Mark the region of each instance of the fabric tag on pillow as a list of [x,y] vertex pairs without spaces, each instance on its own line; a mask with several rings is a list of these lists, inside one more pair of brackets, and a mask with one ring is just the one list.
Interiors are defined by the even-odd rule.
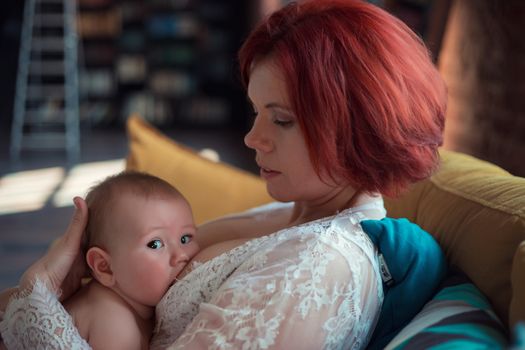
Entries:
[[385,283],[388,287],[392,286],[395,282],[386,263],[385,259],[383,255],[384,254],[379,254],[378,261],[379,259],[379,267],[383,283]]

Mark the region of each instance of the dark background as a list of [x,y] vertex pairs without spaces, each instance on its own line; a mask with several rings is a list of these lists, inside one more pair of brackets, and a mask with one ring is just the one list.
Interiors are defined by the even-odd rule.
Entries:
[[[519,176],[525,176],[525,15],[525,1],[519,0],[372,0],[403,20],[425,40],[449,88],[449,104],[444,148],[460,151],[494,163]],[[243,146],[243,136],[248,127],[245,98],[237,79],[235,54],[247,32],[263,14],[280,5],[280,0],[251,1],[245,0],[227,1],[209,0],[208,4],[224,4],[227,21],[213,20],[207,22],[208,34],[221,27],[229,34],[227,47],[210,45],[209,36],[201,34],[192,46],[197,56],[186,69],[196,81],[196,88],[188,95],[160,96],[171,110],[171,118],[153,121],[158,128],[177,141],[197,150],[208,148],[215,150],[223,161],[256,173],[252,152]],[[30,171],[37,171],[30,182],[24,180],[13,192],[25,194],[34,190],[30,185],[39,184],[39,171],[58,167],[69,177],[78,173],[78,167],[108,161],[123,160],[127,153],[124,106],[130,92],[152,90],[148,80],[159,66],[151,65],[142,80],[133,84],[115,84],[115,89],[105,97],[84,96],[82,102],[108,102],[113,109],[109,118],[89,117],[89,113],[82,113],[81,154],[78,165],[69,163],[64,152],[23,152],[18,162],[11,161],[8,153],[18,59],[20,34],[24,1],[0,1],[0,207],[14,196],[8,184],[13,179],[24,179]],[[72,211],[72,206],[61,207],[54,204],[50,196],[41,208],[5,214],[0,211],[0,289],[16,284],[20,275],[28,265],[42,255],[50,243],[64,231]],[[117,51],[114,61],[104,64],[90,62],[87,54],[81,68],[98,67],[116,71],[119,54],[129,54],[119,43],[125,33],[138,28],[148,32],[148,22],[156,13],[145,11],[143,19],[121,26],[119,35],[112,37],[83,37],[82,43],[86,45],[110,44]],[[192,119],[193,110],[179,101],[191,101],[202,94],[225,99],[229,107],[226,119],[206,118],[207,108],[198,105],[199,118]],[[85,3],[107,3],[100,7],[81,6],[79,15],[94,12],[102,16],[114,6],[126,3],[147,3],[141,0],[81,0]],[[138,52],[151,64],[151,49],[164,42],[147,35],[146,45]],[[209,68],[223,63],[228,75],[216,76]],[[191,1],[194,13],[201,15],[198,1]],[[148,4],[163,5],[161,0],[149,0]]]

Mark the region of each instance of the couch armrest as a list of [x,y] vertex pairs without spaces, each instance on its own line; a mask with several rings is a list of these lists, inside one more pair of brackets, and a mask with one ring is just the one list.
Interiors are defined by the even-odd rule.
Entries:
[[442,163],[440,169],[432,178],[414,185],[409,192],[397,199],[385,199],[389,217],[405,217],[415,222],[433,235],[442,247],[450,265],[460,267],[488,298],[501,319],[508,320],[510,302],[512,297],[510,278],[513,256],[520,242],[525,241],[525,179],[513,176],[504,170],[494,165],[463,154],[441,150]]

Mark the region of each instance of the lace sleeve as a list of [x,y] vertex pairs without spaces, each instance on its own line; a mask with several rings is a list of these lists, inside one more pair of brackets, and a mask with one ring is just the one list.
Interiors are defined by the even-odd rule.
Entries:
[[24,295],[14,296],[7,306],[3,319],[0,323],[0,331],[5,345],[9,350],[38,349],[51,349],[56,350],[75,349],[84,350],[91,349],[87,342],[82,339],[74,325],[72,318],[63,307],[56,295],[49,291],[43,282],[37,280],[32,290]]
[[[296,228],[294,232],[277,236],[273,243],[259,249],[238,267],[236,271],[226,280],[209,301],[201,304],[198,313],[182,334],[169,349],[283,349],[333,349],[346,348],[357,349],[365,347],[374,328],[381,305],[383,295],[377,264],[375,249],[358,225],[347,220],[341,224],[330,222],[327,228],[322,224]],[[348,240],[348,229],[353,229],[353,237]]]

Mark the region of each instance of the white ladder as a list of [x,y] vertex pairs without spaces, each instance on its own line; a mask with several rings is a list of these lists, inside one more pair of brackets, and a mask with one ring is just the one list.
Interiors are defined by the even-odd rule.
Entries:
[[13,118],[11,133],[10,154],[12,160],[19,161],[21,149],[43,150],[64,149],[70,162],[74,163],[79,160],[80,152],[78,72],[77,57],[77,41],[76,18],[77,7],[76,0],[26,0],[21,38]]

